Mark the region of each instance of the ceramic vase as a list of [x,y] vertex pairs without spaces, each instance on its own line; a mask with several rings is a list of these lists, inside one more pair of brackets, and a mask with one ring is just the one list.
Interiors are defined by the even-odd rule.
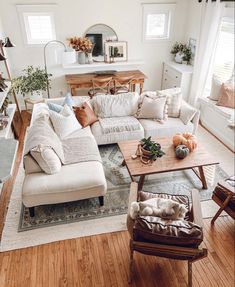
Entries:
[[175,56],[175,62],[181,64],[182,64],[184,54],[182,52],[178,52]]
[[87,63],[89,64],[92,64],[93,63],[93,59],[91,51],[90,53],[88,53],[86,54],[87,58],[86,56],[87,59]]
[[82,64],[86,64],[86,54],[83,52],[79,51],[78,54],[78,63],[82,65]]

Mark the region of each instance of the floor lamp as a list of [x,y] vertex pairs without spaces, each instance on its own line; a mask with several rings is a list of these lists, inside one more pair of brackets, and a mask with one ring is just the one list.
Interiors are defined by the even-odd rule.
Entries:
[[[0,40],[0,61],[4,61],[5,67],[7,72],[8,80],[12,81],[12,79],[9,67],[7,62],[7,58],[5,56],[4,49],[2,48],[11,48],[15,46],[10,40],[8,36],[5,40],[6,41]],[[22,119],[20,107],[18,102],[17,97],[13,89],[12,93],[17,107],[18,113],[19,111],[21,122],[22,120]]]
[[[70,51],[62,41],[56,40],[52,40],[45,44],[44,49],[44,64],[46,75],[47,73],[47,61],[46,50],[49,45],[53,43],[57,43],[63,46],[64,50],[62,60],[63,64],[71,64],[75,62],[76,60],[76,54],[74,50]],[[49,81],[47,81],[47,92],[48,98],[50,98],[49,85]]]

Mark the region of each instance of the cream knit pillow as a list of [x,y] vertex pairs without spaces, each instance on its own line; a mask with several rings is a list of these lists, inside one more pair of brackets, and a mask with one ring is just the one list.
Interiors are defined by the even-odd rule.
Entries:
[[168,102],[168,116],[171,117],[178,118],[180,115],[180,110],[182,102],[182,93],[180,88],[170,88],[172,89],[161,90],[163,91],[158,91],[158,95],[163,95],[167,96]]

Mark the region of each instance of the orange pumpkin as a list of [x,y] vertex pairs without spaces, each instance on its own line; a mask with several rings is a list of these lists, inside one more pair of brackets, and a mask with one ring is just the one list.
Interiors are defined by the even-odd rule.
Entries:
[[188,132],[187,133],[181,134],[176,134],[173,138],[173,144],[175,147],[182,144],[188,147],[190,151],[190,152],[194,150],[197,146],[197,138],[192,134]]

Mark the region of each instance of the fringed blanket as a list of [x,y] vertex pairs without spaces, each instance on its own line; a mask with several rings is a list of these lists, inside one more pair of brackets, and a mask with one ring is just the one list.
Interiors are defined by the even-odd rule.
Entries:
[[127,116],[125,117],[121,117],[103,118],[99,118],[99,120],[103,133],[105,134],[118,132],[131,131],[139,130],[140,129],[140,125],[139,121],[135,118],[131,116]]

